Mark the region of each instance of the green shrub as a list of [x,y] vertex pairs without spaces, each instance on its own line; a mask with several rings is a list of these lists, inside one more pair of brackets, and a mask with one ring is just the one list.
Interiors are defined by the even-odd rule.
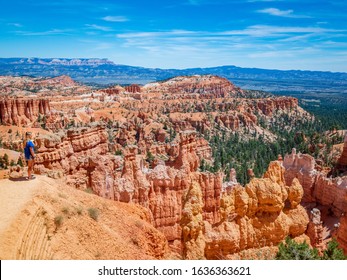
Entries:
[[63,216],[59,215],[54,218],[54,222],[57,228],[61,226],[63,222]]
[[67,215],[68,213],[69,215],[69,208],[68,207],[64,207],[62,210],[63,213]]
[[285,238],[285,243],[281,243],[279,246],[279,250],[277,254],[276,255],[276,259],[279,260],[316,260],[320,259],[317,249],[311,249],[308,244],[304,241],[303,243],[298,243],[289,237]]
[[325,260],[345,260],[346,258],[346,256],[344,254],[342,249],[338,248],[339,245],[335,238],[328,242],[327,247],[327,248],[323,253],[322,259]]
[[77,214],[80,215],[82,214],[83,210],[83,209],[80,205],[77,209]]
[[344,260],[347,258],[344,254],[342,249],[338,248],[338,243],[334,238],[329,242],[326,250],[324,250],[322,256],[319,256],[318,252],[316,248],[312,249],[306,242],[302,243],[296,243],[292,238],[287,237],[284,243],[279,244],[279,250],[276,256],[276,260]]
[[96,221],[98,220],[99,213],[98,209],[92,208],[88,208],[88,213],[90,217]]
[[89,187],[84,190],[85,192],[90,194],[94,194],[94,192],[92,188]]

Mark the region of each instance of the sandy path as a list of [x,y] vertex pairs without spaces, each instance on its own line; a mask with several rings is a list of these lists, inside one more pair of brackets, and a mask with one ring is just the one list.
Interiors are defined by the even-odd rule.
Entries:
[[12,181],[8,179],[0,180],[0,233],[7,229],[8,227],[18,214],[23,208],[25,204],[29,202],[32,198],[34,193],[38,188],[40,184],[38,178],[28,181]]

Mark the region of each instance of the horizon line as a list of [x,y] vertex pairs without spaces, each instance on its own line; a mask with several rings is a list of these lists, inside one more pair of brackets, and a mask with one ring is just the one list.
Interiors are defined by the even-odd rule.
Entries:
[[[271,68],[249,67],[245,67],[228,64],[223,65],[211,66],[200,67],[200,66],[184,68],[171,68],[153,67],[149,67],[137,65],[123,64],[118,64],[114,61],[106,57],[102,58],[94,57],[39,57],[35,56],[25,57],[21,57],[0,57],[0,59],[34,59],[51,60],[55,59],[76,60],[106,60],[117,66],[126,66],[131,67],[151,69],[170,70],[179,70],[179,71],[195,69],[207,69],[214,68],[229,67],[233,67],[243,69],[253,69],[269,71],[277,71],[290,72],[294,71],[309,72],[321,72],[337,74],[347,74],[347,72],[342,71],[322,70],[299,69],[285,69]],[[68,66],[70,65],[65,65]]]

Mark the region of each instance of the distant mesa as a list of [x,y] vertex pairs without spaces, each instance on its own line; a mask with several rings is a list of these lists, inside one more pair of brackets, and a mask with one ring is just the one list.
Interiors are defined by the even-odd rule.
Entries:
[[144,86],[144,89],[151,92],[160,92],[174,94],[201,94],[206,95],[205,97],[211,96],[212,97],[226,97],[230,95],[234,95],[238,93],[242,94],[244,92],[239,88],[237,87],[225,78],[213,75],[194,75],[192,76],[180,76],[172,78],[162,82],[150,83]]
[[109,65],[113,65],[115,64],[111,61],[107,59],[90,58],[36,58],[22,58],[18,59],[7,59],[8,64],[29,64],[50,65],[54,65],[75,66],[86,66]]

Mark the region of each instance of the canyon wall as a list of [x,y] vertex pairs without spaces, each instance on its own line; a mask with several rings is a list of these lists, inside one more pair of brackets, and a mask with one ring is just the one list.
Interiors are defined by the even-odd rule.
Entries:
[[148,158],[134,145],[125,146],[123,155],[113,155],[109,153],[108,136],[104,127],[99,125],[93,127],[68,130],[66,134],[52,136],[41,136],[36,139],[38,150],[35,168],[36,173],[46,173],[53,177],[66,176],[68,184],[76,188],[83,189],[90,188],[99,196],[118,201],[139,204],[150,210],[152,224],[164,234],[172,249],[188,259],[198,259],[202,258],[217,259],[251,248],[260,248],[266,246],[275,246],[287,236],[298,236],[304,234],[308,223],[308,217],[300,202],[303,195],[303,190],[298,180],[294,179],[289,185],[284,182],[284,169],[279,161],[273,162],[262,179],[255,178],[244,188],[233,181],[224,188],[222,173],[199,172],[200,155],[209,154],[203,142],[194,131],[184,131],[178,134],[174,143],[162,143],[164,151],[169,155],[166,160],[148,162]]
[[222,195],[220,212],[222,218],[220,223],[213,227],[205,222],[205,235],[206,241],[205,254],[208,259],[216,259],[223,258],[246,249],[255,248],[260,248],[266,246],[277,246],[285,237],[289,235],[293,237],[299,236],[305,233],[309,220],[305,209],[299,204],[303,195],[303,190],[300,184],[296,179],[288,186],[284,180],[284,168],[278,160],[270,163],[268,171],[264,174],[264,178],[254,178],[244,187],[238,185],[234,185],[226,188]]
[[347,169],[347,132],[344,138],[344,144],[342,153],[338,161],[338,166],[339,164],[342,169],[343,167],[346,172]]
[[15,125],[19,126],[26,125],[37,120],[39,114],[43,115],[47,115],[50,111],[50,107],[49,100],[45,99],[11,99],[5,98],[0,100],[0,123],[3,125]]
[[294,180],[298,180],[303,187],[304,191],[303,203],[306,204],[309,209],[313,207],[322,207],[322,209],[328,210],[327,219],[337,218],[337,229],[331,229],[332,233],[334,231],[338,241],[343,249],[347,252],[346,239],[347,241],[346,221],[345,217],[347,213],[347,176],[341,177],[329,177],[324,173],[315,168],[316,164],[314,158],[306,154],[296,153],[295,149],[293,149],[292,153],[285,156],[283,164],[286,170],[285,173],[285,180],[288,185]]

